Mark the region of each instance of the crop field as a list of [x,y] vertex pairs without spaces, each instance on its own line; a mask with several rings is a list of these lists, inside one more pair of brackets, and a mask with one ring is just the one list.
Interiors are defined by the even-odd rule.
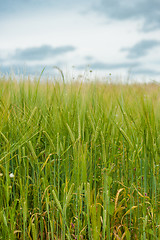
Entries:
[[66,83],[59,81],[41,81],[40,78],[32,81],[30,79],[17,81],[17,79],[1,77],[0,82],[0,240],[12,240],[17,239],[26,240],[52,240],[56,239],[99,240],[103,239],[110,240],[145,240],[160,239],[160,84],[115,84],[98,82],[72,82]]

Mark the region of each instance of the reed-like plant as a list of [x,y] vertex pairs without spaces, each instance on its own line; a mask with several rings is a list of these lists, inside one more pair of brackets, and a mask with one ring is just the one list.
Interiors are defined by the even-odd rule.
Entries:
[[87,83],[73,82],[65,83],[63,75],[63,82],[53,81],[28,80],[0,79],[0,209],[0,239],[31,239],[35,240],[50,239],[116,239],[160,239],[160,167],[159,163],[160,155],[160,113],[159,109],[160,91],[159,85],[153,84],[137,84],[127,85],[96,82]]

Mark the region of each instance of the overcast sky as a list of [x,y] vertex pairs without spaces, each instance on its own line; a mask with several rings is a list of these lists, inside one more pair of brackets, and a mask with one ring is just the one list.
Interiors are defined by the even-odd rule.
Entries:
[[49,70],[54,65],[72,72],[72,66],[79,71],[84,71],[89,64],[93,72],[102,72],[107,75],[124,75],[131,71],[133,76],[144,76],[154,79],[160,79],[160,0],[136,0],[132,1],[124,0],[83,0],[79,1],[73,0],[61,0],[57,1],[51,0],[5,0],[0,2],[0,72],[9,72],[11,68],[27,69],[28,72],[35,73],[41,69],[46,65]]

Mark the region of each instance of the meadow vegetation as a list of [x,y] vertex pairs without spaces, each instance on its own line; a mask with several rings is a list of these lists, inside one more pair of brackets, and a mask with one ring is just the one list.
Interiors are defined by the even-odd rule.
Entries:
[[23,80],[17,81],[13,78],[1,77],[0,82],[0,240],[29,239],[37,240],[70,239],[85,239],[94,240],[105,239],[109,240],[136,239],[160,239],[160,86],[156,84],[133,84],[127,85],[96,82],[73,82],[67,83],[56,81]]

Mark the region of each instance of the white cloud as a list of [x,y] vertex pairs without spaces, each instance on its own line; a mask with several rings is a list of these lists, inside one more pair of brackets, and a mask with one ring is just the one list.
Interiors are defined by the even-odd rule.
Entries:
[[[145,13],[141,7],[139,15],[134,12],[137,1],[133,5],[133,10],[129,6],[125,5],[125,0],[118,4],[117,0],[98,1],[94,0],[84,1],[63,0],[59,1],[54,5],[51,0],[47,0],[47,3],[41,0],[38,6],[36,1],[29,0],[26,10],[24,1],[17,0],[15,3],[13,14],[8,7],[8,14],[1,16],[1,24],[0,53],[1,53],[0,60],[2,64],[4,57],[8,55],[5,65],[14,64],[14,59],[9,59],[9,56],[14,53],[16,49],[21,49],[37,47],[44,45],[48,45],[54,48],[58,46],[75,46],[77,50],[72,52],[72,54],[58,55],[50,61],[49,59],[37,59],[34,63],[35,65],[42,64],[48,64],[63,63],[64,65],[69,67],[73,65],[77,66],[97,62],[115,64],[125,63],[128,61],[126,52],[121,51],[122,48],[131,48],[143,39],[154,40],[159,40],[159,32],[155,31],[150,32],[140,31],[147,21],[144,19]],[[146,53],[145,59],[141,59],[141,63],[145,70],[147,65],[146,61],[151,63],[154,70],[159,67],[153,62],[158,62],[159,58],[158,54],[155,54],[154,50]],[[7,0],[0,3],[0,7],[5,6],[7,10],[7,4],[11,3],[11,0]],[[124,9],[129,9],[127,14],[125,14],[123,18]],[[96,11],[93,11],[92,5],[96,6]],[[86,56],[91,56],[92,58],[86,60]],[[16,6],[21,11],[16,12]],[[27,63],[34,65],[28,59]],[[98,9],[99,4],[102,3],[101,7]],[[132,62],[136,61],[136,55]],[[105,10],[110,8],[110,12]],[[139,17],[141,12],[143,17]],[[35,12],[35,7],[37,5],[37,9]],[[121,68],[116,71],[120,72]],[[119,5],[121,9],[117,9]],[[138,16],[135,20],[134,16]],[[128,13],[132,14],[130,17]],[[141,0],[141,6],[143,1]],[[116,9],[118,14],[116,15]],[[25,58],[23,63],[25,63]]]

